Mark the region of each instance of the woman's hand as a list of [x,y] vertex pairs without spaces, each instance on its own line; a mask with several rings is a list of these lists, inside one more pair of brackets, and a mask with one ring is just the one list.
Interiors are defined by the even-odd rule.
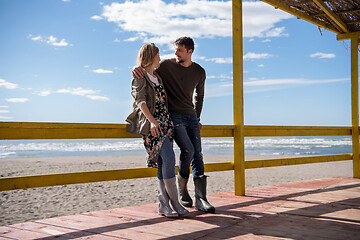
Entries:
[[159,136],[161,132],[161,128],[160,125],[155,119],[150,112],[149,109],[145,103],[144,103],[140,105],[140,108],[143,113],[146,117],[150,123],[150,129],[149,129],[152,136],[158,137]]
[[159,136],[161,132],[161,128],[159,123],[155,120],[155,121],[150,122],[150,129],[151,135],[156,136],[154,137],[158,137]]

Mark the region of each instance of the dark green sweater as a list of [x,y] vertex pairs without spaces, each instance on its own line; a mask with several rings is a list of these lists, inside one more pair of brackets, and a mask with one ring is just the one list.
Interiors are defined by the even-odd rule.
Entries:
[[161,62],[160,67],[156,70],[162,79],[167,93],[168,98],[168,102],[169,112],[172,114],[185,114],[196,115],[199,119],[202,110],[204,95],[204,91],[206,75],[205,70],[198,64],[194,62],[188,67],[184,67],[177,63],[175,59],[169,59]]

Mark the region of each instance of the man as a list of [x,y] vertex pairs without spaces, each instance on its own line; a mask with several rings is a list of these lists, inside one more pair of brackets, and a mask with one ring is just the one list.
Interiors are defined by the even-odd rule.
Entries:
[[[174,138],[181,151],[179,163],[179,168],[178,181],[180,202],[187,207],[192,207],[193,202],[187,190],[187,184],[190,174],[189,166],[191,165],[195,189],[195,208],[205,212],[215,213],[215,208],[207,201],[206,194],[207,177],[204,173],[204,168],[203,157],[201,148],[200,127],[201,129],[200,118],[203,103],[206,74],[204,69],[198,64],[191,60],[192,54],[194,50],[194,41],[188,37],[181,37],[174,42],[176,47],[176,59],[170,59],[162,61],[156,71],[163,80],[168,97],[168,105],[171,118],[174,124]],[[139,77],[143,75],[141,69],[136,68],[133,72],[134,76]],[[194,104],[193,101],[193,94],[194,96]]]

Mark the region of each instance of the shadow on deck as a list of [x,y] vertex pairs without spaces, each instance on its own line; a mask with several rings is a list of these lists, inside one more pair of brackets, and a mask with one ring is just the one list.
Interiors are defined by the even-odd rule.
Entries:
[[216,207],[216,214],[205,214],[192,209],[189,218],[177,219],[170,219],[158,216],[156,212],[157,204],[149,204],[59,217],[0,227],[0,239],[118,239],[247,239],[360,239],[360,179],[338,177],[275,185],[250,189],[246,191],[246,196],[236,196],[231,192],[224,193],[208,196],[209,201]]

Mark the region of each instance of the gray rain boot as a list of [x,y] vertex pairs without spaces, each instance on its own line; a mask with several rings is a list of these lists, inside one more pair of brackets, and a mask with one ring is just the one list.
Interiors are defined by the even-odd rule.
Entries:
[[178,213],[179,217],[185,217],[189,215],[189,211],[184,208],[179,202],[178,197],[178,193],[176,185],[176,177],[175,177],[168,179],[164,179],[166,190],[170,199],[171,205],[172,205],[174,210]]
[[164,179],[158,179],[159,191],[158,200],[159,198],[158,214],[167,217],[171,218],[172,217],[177,217],[179,216],[177,212],[173,211],[169,204],[169,197],[166,191],[165,184],[163,180]]
[[186,207],[192,207],[193,202],[192,199],[189,194],[187,188],[188,178],[185,178],[178,174],[178,178],[179,194],[179,199],[181,204]]
[[215,213],[215,208],[207,201],[206,194],[207,177],[206,175],[202,175],[202,176],[195,178],[194,177],[195,191],[195,208],[198,210],[210,213]]

